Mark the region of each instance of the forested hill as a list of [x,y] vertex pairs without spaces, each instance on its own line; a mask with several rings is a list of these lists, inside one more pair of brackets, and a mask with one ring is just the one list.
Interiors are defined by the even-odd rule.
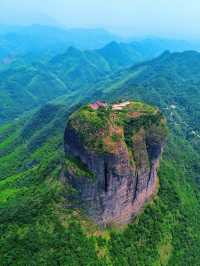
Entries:
[[[82,51],[73,47],[68,48],[65,53],[53,57],[51,56],[46,56],[42,59],[37,59],[33,62],[32,55],[28,55],[19,57],[6,59],[0,66],[0,123],[15,118],[24,112],[41,105],[62,95],[69,95],[75,91],[80,94],[84,93],[85,88],[88,88],[118,70],[129,66],[141,60],[141,56],[138,57],[134,49],[126,49],[126,45],[115,43],[107,46],[102,49],[90,51]],[[108,56],[107,55],[110,51],[110,46],[114,46],[115,48],[113,53]]]
[[55,55],[66,51],[68,47],[72,46],[82,50],[99,49],[113,41],[122,42],[129,42],[139,54],[143,54],[152,56],[156,56],[165,50],[176,51],[182,51],[192,49],[199,49],[199,43],[195,44],[185,41],[180,40],[152,38],[139,40],[137,39],[124,39],[103,29],[71,29],[53,26],[37,25],[37,24],[29,26],[8,26],[0,24],[0,61],[8,57],[31,54],[38,57],[50,54]]
[[[123,43],[112,42],[101,49],[82,51],[73,47],[69,47],[65,52],[61,53],[62,49],[60,50],[60,54],[54,56],[48,53],[39,58],[32,53],[24,55],[15,55],[15,52],[1,60],[0,69],[0,123],[17,117],[24,112],[41,105],[62,95],[69,95],[75,91],[80,94],[84,93],[86,88],[90,90],[93,84],[105,79],[110,75],[118,71],[155,56],[155,50],[147,53],[145,49],[141,49],[140,45],[136,46],[133,42],[129,44]],[[35,48],[37,45],[33,43]]]
[[[0,127],[0,260],[5,265],[99,265],[146,265],[150,266],[157,265],[177,266],[190,265],[199,265],[200,257],[200,238],[198,233],[200,229],[200,197],[199,184],[200,162],[199,119],[199,104],[200,100],[199,83],[200,55],[194,51],[183,53],[166,53],[156,59],[133,67],[112,76],[108,80],[93,84],[85,94],[78,91],[65,97],[60,97],[55,103],[47,104],[33,114],[27,114],[16,121]],[[160,107],[167,119],[170,130],[168,141],[159,170],[160,186],[158,195],[139,217],[128,226],[122,230],[115,228],[102,231],[97,227],[81,212],[68,208],[70,202],[66,202],[66,196],[72,192],[69,187],[63,187],[59,177],[64,160],[63,143],[64,130],[70,113],[77,109],[84,102],[93,102],[97,99],[104,99],[109,102],[119,101],[126,98],[139,99]],[[27,80],[29,76],[24,70],[23,82]]]
[[74,92],[81,94],[86,90],[90,90],[92,85],[106,79],[112,74],[136,64],[149,60],[158,56],[165,50],[176,51],[182,51],[199,47],[184,41],[161,39],[156,39],[132,40],[128,43],[116,36],[104,30],[98,29],[94,30],[72,29],[66,29],[48,26],[34,25],[27,27],[13,26],[6,26],[0,25],[0,123],[16,118],[25,111],[28,111],[60,96],[65,95],[71,96]]
[[172,53],[166,52],[159,57],[151,61],[140,64],[129,69],[123,72],[123,70],[120,75],[114,75],[112,81],[100,84],[98,88],[93,95],[100,99],[108,98],[112,100],[120,98],[123,99],[127,99],[131,97],[159,106],[167,116],[169,120],[178,129],[176,130],[183,129],[188,138],[198,140],[200,130],[199,126],[200,116],[200,70],[200,56],[199,52],[189,51],[188,52],[178,53]]
[[[69,97],[75,93],[80,95],[91,90],[96,91],[97,83],[104,83],[108,86],[105,80],[110,80],[113,84],[113,74],[117,73],[115,77],[123,83],[123,79],[128,80],[127,82],[132,83],[131,88],[141,86],[143,87],[148,86],[148,81],[150,78],[151,88],[147,91],[152,90],[151,97],[156,94],[155,88],[164,86],[165,90],[169,86],[168,93],[174,95],[171,90],[173,86],[177,89],[190,79],[195,75],[195,64],[198,69],[198,53],[194,52],[186,52],[182,54],[170,54],[166,53],[154,60],[132,68],[121,75],[118,72],[138,63],[151,58],[161,51],[163,46],[158,44],[154,47],[151,41],[149,49],[145,49],[145,45],[133,43],[128,44],[122,43],[112,42],[101,49],[82,51],[73,47],[69,47],[66,52],[55,56],[46,55],[45,57],[36,59],[33,55],[20,56],[8,58],[0,63],[0,123],[4,122],[17,117],[25,111],[28,111],[60,96],[65,95]],[[194,77],[194,85],[191,81],[185,88],[190,89],[193,85],[193,92],[195,95],[195,87],[199,77],[198,75]],[[168,77],[172,72],[174,83],[172,86]],[[183,80],[181,75],[186,75]],[[190,69],[187,62],[189,59]],[[118,89],[118,96],[121,92]],[[164,100],[167,101],[167,94]],[[180,78],[176,82],[175,78]],[[180,98],[180,94],[175,96]],[[92,88],[95,83],[95,89]],[[148,99],[148,93],[145,93]]]

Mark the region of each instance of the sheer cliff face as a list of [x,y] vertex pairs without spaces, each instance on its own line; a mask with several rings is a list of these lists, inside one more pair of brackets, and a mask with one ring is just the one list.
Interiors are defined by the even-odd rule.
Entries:
[[65,135],[65,154],[66,154],[63,178],[66,182],[70,183],[77,193],[73,196],[77,204],[84,208],[89,216],[97,223],[103,226],[115,224],[124,224],[129,222],[131,218],[137,214],[144,205],[157,191],[157,171],[161,154],[164,146],[166,135],[165,121],[158,110],[146,105],[136,102],[130,102],[121,108],[114,106],[102,106],[95,110],[90,106],[84,107],[72,115],[66,128]]

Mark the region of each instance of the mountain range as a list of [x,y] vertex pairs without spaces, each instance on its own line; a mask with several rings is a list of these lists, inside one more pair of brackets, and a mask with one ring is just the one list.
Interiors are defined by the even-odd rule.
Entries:
[[[69,43],[65,42],[67,36],[71,39],[69,32],[55,28],[40,26],[35,25],[31,29],[26,27],[16,29],[10,28],[3,31],[9,32],[0,36],[0,42],[8,50],[1,49],[3,55],[0,65],[0,96],[0,123],[7,120],[15,118],[24,112],[28,111],[60,96],[72,93],[79,93],[88,90],[94,83],[98,83],[102,80],[107,79],[113,74],[135,65],[159,56],[165,49],[168,49],[181,51],[191,46],[185,42],[180,41],[158,40],[146,40],[138,42],[127,43],[112,41],[102,48],[94,50],[81,50],[72,46],[68,47]],[[84,31],[82,35],[77,31],[78,37],[95,34],[101,34],[96,30],[88,32]],[[31,35],[31,40],[27,35],[30,29]],[[53,51],[47,53],[47,47]],[[113,38],[110,36],[105,42]],[[74,37],[77,33],[72,31]],[[59,43],[61,43],[62,48],[59,48]],[[16,37],[16,43],[12,39]],[[54,44],[50,44],[53,39]],[[21,47],[17,47],[20,42]],[[79,44],[82,41],[77,40]],[[7,36],[6,41],[3,39]],[[100,40],[100,37],[96,39]]]
[[[200,95],[200,55],[197,51],[175,52],[165,52],[155,49],[156,53],[148,52],[146,48],[139,51],[134,45],[113,42],[100,49],[83,51],[72,47],[62,53],[34,60],[21,56],[8,64],[1,64],[0,77],[0,112],[1,116],[0,141],[0,257],[5,265],[141,265],[181,265],[199,265],[200,255],[200,237],[198,233],[200,229],[200,148],[199,109]],[[128,100],[141,101],[158,107],[166,118],[169,130],[167,143],[160,165],[158,174],[160,182],[158,194],[130,224],[123,228],[112,227],[102,230],[88,218],[82,210],[71,208],[66,196],[74,192],[71,186],[64,186],[60,179],[64,161],[64,131],[70,115],[87,103],[92,103],[98,100],[105,101],[109,103]]]

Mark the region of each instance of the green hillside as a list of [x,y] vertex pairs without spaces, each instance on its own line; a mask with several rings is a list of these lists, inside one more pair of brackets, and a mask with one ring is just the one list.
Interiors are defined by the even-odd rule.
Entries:
[[[76,94],[58,99],[62,104],[48,104],[33,114],[29,114],[10,124],[5,125],[0,128],[0,259],[1,265],[128,265],[150,266],[161,265],[175,266],[192,265],[199,265],[200,257],[200,238],[199,234],[200,226],[200,196],[199,185],[200,159],[198,130],[200,93],[198,88],[199,76],[199,54],[194,52],[172,54],[168,53],[150,62],[139,65],[117,75],[110,79],[92,87],[85,96],[77,98]],[[148,205],[138,218],[125,228],[112,228],[102,231],[85,217],[84,213],[68,207],[70,202],[66,202],[66,195],[72,193],[71,188],[62,186],[59,176],[64,158],[63,141],[64,130],[69,114],[80,107],[73,105],[82,102],[93,101],[101,98],[111,102],[126,98],[143,100],[149,103],[159,106],[167,118],[170,132],[167,146],[164,153],[159,172],[160,182],[160,187],[158,195],[152,203]]]
[[1,142],[0,173],[1,178],[0,185],[0,200],[1,204],[0,227],[1,234],[0,241],[0,258],[4,265],[84,265],[185,265],[198,265],[199,258],[200,238],[196,233],[199,227],[200,216],[199,212],[200,204],[200,194],[194,181],[198,175],[198,165],[200,157],[186,140],[171,135],[161,165],[159,174],[160,180],[160,191],[154,202],[148,206],[144,212],[132,223],[126,229],[109,229],[101,231],[81,214],[75,210],[66,208],[65,195],[71,193],[70,188],[64,188],[59,179],[59,175],[64,157],[63,150],[63,133],[68,115],[73,109],[67,110],[66,106],[47,105],[31,117],[24,118],[13,124],[5,126],[0,129]]
[[20,64],[16,64],[8,69],[0,72],[0,123],[4,121],[9,120],[15,118],[24,112],[24,111],[28,111],[55,98],[57,96],[65,94],[68,90],[67,85],[62,82],[59,78],[45,67],[39,64],[23,64],[25,65]]
[[76,48],[71,47],[64,53],[52,57],[51,53],[39,58],[28,53],[26,56],[20,56],[7,58],[4,62],[0,64],[0,123],[16,118],[23,113],[41,105],[62,95],[70,95],[70,93],[75,91],[79,94],[83,94],[86,88],[90,91],[91,86],[106,78],[113,73],[119,70],[127,67],[133,64],[139,60],[141,61],[142,55],[134,57],[135,51],[133,48],[128,50],[125,47],[129,45],[115,43],[115,47],[109,57],[105,56],[110,52],[110,45],[98,50],[86,51],[82,51]]
[[99,99],[109,99],[111,100],[120,99],[124,100],[132,97],[160,107],[168,118],[168,121],[177,132],[184,131],[185,136],[191,141],[197,142],[200,140],[198,137],[200,130],[198,121],[200,120],[200,108],[199,104],[200,94],[199,86],[200,82],[200,75],[199,71],[200,67],[200,53],[192,51],[181,53],[171,53],[167,52],[153,60],[133,67],[114,76],[106,82],[102,83],[97,86],[93,96]]
[[[118,39],[113,35],[101,30],[67,30],[51,27],[35,25],[28,27],[4,27],[0,25],[0,124],[16,118],[23,113],[54,99],[59,96],[68,94],[75,90],[79,94],[85,93],[86,89],[90,91],[92,86],[106,79],[115,73],[136,64],[153,58],[159,55],[167,49],[174,51],[181,51],[194,47],[187,42],[163,39],[153,39],[137,40],[127,43],[113,41]],[[95,45],[95,39],[100,40]],[[91,50],[82,50],[87,48]]]

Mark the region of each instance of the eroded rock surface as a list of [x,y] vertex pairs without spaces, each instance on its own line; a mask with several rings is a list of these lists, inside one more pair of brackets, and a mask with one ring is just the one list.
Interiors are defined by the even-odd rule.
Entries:
[[97,223],[103,226],[115,224],[124,224],[129,222],[133,216],[135,216],[149,199],[156,193],[158,181],[157,172],[166,137],[166,130],[165,121],[159,110],[147,105],[137,102],[127,102],[122,108],[116,109],[109,105],[100,106],[99,108],[94,110],[91,105],[85,106],[76,112],[70,117],[65,133],[65,154],[66,154],[63,178],[66,182],[70,183],[76,192],[73,196],[77,204],[84,208],[89,216]]

